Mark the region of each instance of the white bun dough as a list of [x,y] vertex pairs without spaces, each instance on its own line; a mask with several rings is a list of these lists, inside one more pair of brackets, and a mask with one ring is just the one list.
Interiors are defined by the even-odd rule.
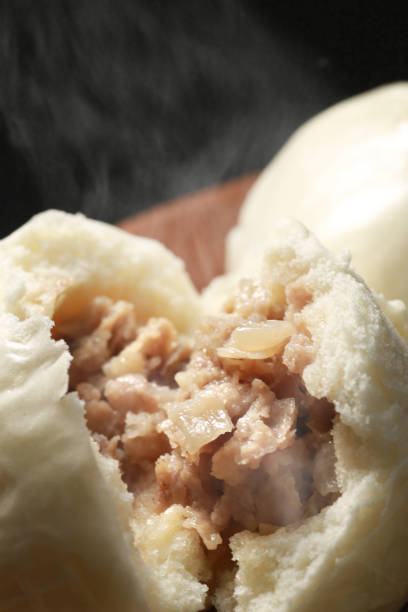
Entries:
[[[1,330],[0,351],[0,437],[1,441],[0,580],[0,605],[2,610],[25,611],[77,610],[81,611],[148,610],[143,599],[141,587],[135,578],[138,566],[140,579],[144,572],[133,547],[129,525],[131,510],[131,498],[117,477],[108,485],[97,463],[84,422],[82,406],[75,393],[67,395],[69,354],[64,343],[50,341],[50,320],[37,314],[21,323],[12,314],[1,314],[0,319]],[[115,467],[106,462],[105,467],[107,476]]]
[[188,331],[196,323],[199,313],[199,303],[197,294],[184,268],[184,263],[158,242],[147,238],[133,236],[119,229],[104,223],[87,219],[80,214],[72,215],[58,211],[48,211],[35,217],[0,243],[0,254],[2,261],[0,272],[0,310],[12,312],[22,319],[37,312],[61,321],[77,314],[94,295],[101,293],[113,299],[124,299],[136,304],[140,319],[159,315],[169,318],[180,331]]
[[76,314],[95,293],[122,297],[135,303],[141,319],[159,312],[170,318],[180,329],[188,329],[198,316],[198,298],[179,260],[158,243],[133,236],[107,225],[52,210],[38,216],[0,243],[1,275],[0,328],[0,475],[1,491],[0,514],[0,609],[13,611],[130,612],[149,610],[143,594],[146,578],[143,565],[134,546],[131,528],[132,498],[121,480],[116,461],[100,456],[89,436],[80,402],[76,393],[67,393],[70,356],[65,342],[51,340],[50,331],[55,314],[61,320]]
[[229,270],[237,269],[246,252],[255,246],[262,251],[269,238],[270,225],[277,219],[290,216],[303,222],[326,247],[335,252],[345,249],[351,250],[355,268],[372,288],[389,299],[399,298],[408,303],[408,284],[405,269],[408,250],[408,83],[398,83],[379,88],[344,101],[321,113],[298,129],[263,172],[251,190],[242,209],[238,225],[229,236],[227,252],[227,266]]

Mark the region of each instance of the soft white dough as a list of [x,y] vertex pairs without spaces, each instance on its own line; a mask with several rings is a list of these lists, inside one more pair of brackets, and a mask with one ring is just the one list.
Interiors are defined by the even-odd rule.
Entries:
[[140,582],[143,578],[143,567],[133,546],[129,523],[131,512],[131,497],[126,493],[124,485],[116,492],[116,501],[96,462],[84,420],[82,404],[75,393],[66,394],[68,383],[67,370],[70,358],[64,341],[55,342],[50,339],[50,319],[37,314],[21,322],[14,315],[3,313],[0,317],[0,472],[1,492],[0,515],[0,605],[3,610],[74,610],[79,612],[94,610],[109,612],[118,609],[128,612],[148,610]]
[[238,269],[247,252],[255,248],[261,253],[268,243],[270,228],[277,219],[290,216],[303,223],[334,253],[346,248],[352,252],[354,266],[371,288],[391,299],[399,298],[408,303],[408,284],[405,270],[408,251],[408,83],[394,83],[346,100],[324,111],[299,128],[261,174],[248,195],[241,212],[238,225],[231,233],[227,242],[227,269]]
[[197,294],[184,268],[183,262],[157,241],[135,236],[108,224],[88,219],[80,214],[74,215],[52,210],[36,216],[0,243],[0,310],[12,312],[22,319],[37,312],[54,318],[57,308],[61,308],[60,318],[64,316],[63,302],[67,299],[69,315],[73,316],[96,292],[117,299],[125,299],[136,304],[139,317],[164,316],[172,320],[180,331],[187,331],[195,324],[199,315],[199,303]]

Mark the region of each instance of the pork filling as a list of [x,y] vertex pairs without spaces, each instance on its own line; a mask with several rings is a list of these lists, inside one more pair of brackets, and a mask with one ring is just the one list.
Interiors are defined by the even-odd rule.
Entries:
[[280,291],[255,282],[243,281],[237,294],[222,314],[204,320],[193,338],[179,335],[171,322],[163,318],[153,318],[141,323],[132,304],[103,297],[94,297],[79,320],[67,322],[56,331],[69,345],[73,358],[70,371],[70,385],[84,401],[88,426],[101,451],[117,459],[128,488],[135,496],[135,509],[143,503],[150,513],[159,514],[176,505],[183,508],[183,526],[198,532],[205,550],[219,554],[232,534],[244,529],[266,534],[317,513],[339,495],[335,472],[335,459],[331,431],[335,412],[331,402],[310,396],[302,380],[303,368],[313,360],[314,348],[307,330],[302,323],[301,312],[312,298],[300,282]]

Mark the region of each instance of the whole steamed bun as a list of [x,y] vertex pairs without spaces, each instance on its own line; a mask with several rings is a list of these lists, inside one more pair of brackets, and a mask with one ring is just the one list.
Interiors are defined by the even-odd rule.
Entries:
[[238,226],[231,232],[227,247],[227,269],[238,269],[245,254],[255,246],[262,253],[269,238],[271,224],[278,218],[290,216],[301,221],[334,253],[344,249],[352,251],[353,265],[372,289],[390,299],[398,298],[408,302],[408,281],[404,272],[408,250],[408,84],[403,82],[381,87],[344,101],[321,113],[298,129],[263,172],[249,194],[241,212]]

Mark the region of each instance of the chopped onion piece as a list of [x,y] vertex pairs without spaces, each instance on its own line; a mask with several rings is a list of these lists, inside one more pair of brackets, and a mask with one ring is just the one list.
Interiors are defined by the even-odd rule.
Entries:
[[249,322],[244,325],[237,327],[233,332],[227,345],[217,349],[217,353],[220,357],[236,359],[264,359],[273,356],[287,341],[292,336],[295,331],[294,326],[289,321],[275,320],[269,320],[261,322]]
[[184,451],[190,454],[194,454],[203,446],[214,440],[219,436],[233,429],[233,424],[227,411],[225,410],[223,401],[218,397],[205,391],[197,394],[193,399],[186,400],[180,403],[171,404],[167,406],[167,411],[169,419],[173,424],[175,428],[168,432],[169,437],[178,443]]
[[268,350],[272,347],[279,346],[293,334],[295,330],[292,324],[288,321],[276,320],[266,320],[268,321],[249,323],[238,327],[234,330],[231,336],[231,344],[237,348],[245,351],[256,352]]
[[255,352],[243,351],[230,346],[226,346],[217,349],[217,353],[219,357],[223,358],[236,359],[265,359],[273,355],[277,351],[267,351]]

